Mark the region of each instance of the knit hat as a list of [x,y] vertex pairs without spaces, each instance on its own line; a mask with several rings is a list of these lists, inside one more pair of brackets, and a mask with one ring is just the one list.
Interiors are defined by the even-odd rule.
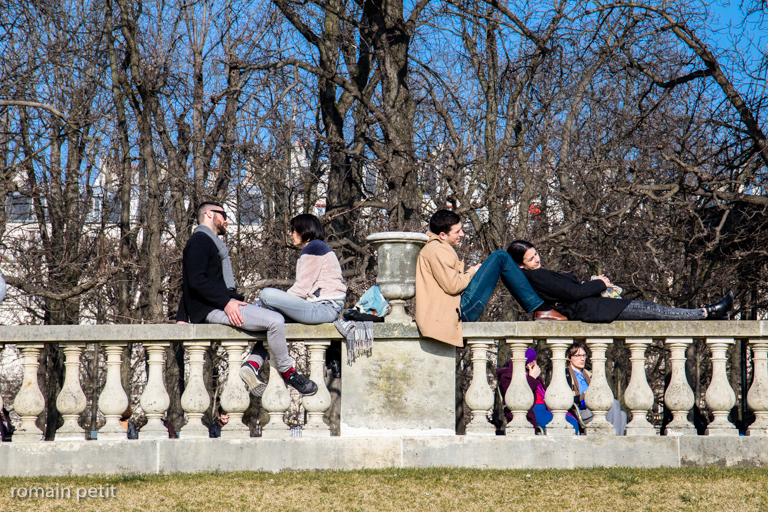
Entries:
[[534,348],[528,348],[525,353],[526,363],[526,365],[532,362],[537,360],[537,354]]

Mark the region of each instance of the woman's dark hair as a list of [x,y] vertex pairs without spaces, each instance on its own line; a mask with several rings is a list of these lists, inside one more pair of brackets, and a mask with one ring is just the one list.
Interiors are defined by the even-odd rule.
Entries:
[[320,221],[319,218],[311,214],[302,214],[291,219],[290,223],[292,230],[299,234],[303,243],[313,240],[325,240],[325,230]]
[[515,240],[508,246],[507,251],[508,253],[516,264],[521,265],[523,264],[524,256],[527,251],[536,247],[531,243],[524,240]]
[[436,211],[430,219],[429,228],[431,232],[437,235],[444,233],[449,234],[451,227],[461,222],[460,217],[455,212],[444,209]]

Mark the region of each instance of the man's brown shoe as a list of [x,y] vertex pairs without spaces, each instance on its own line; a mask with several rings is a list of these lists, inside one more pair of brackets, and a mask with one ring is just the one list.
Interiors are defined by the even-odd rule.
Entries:
[[567,317],[566,317],[555,310],[551,309],[546,311],[536,311],[534,314],[534,321],[543,320],[567,321]]

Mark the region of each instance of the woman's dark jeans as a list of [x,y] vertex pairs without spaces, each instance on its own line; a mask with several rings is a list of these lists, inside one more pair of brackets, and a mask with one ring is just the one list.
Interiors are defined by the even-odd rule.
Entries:
[[616,320],[678,320],[683,321],[702,320],[706,318],[706,314],[703,308],[693,309],[687,309],[667,307],[648,301],[639,301],[633,300],[629,304],[619,315]]
[[460,307],[462,322],[474,322],[480,317],[492,294],[497,283],[500,278],[509,291],[521,306],[528,312],[536,311],[544,302],[533,289],[522,271],[514,262],[509,254],[502,250],[497,250],[486,259],[471,280],[469,284],[462,294]]

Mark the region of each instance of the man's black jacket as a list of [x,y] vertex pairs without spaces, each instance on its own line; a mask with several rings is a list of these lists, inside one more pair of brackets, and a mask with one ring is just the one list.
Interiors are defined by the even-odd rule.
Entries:
[[215,309],[223,310],[231,299],[244,300],[244,296],[226,287],[223,276],[221,260],[215,242],[206,234],[197,230],[189,239],[183,251],[182,286],[182,295],[176,320],[182,320],[194,323],[202,323],[210,312]]

